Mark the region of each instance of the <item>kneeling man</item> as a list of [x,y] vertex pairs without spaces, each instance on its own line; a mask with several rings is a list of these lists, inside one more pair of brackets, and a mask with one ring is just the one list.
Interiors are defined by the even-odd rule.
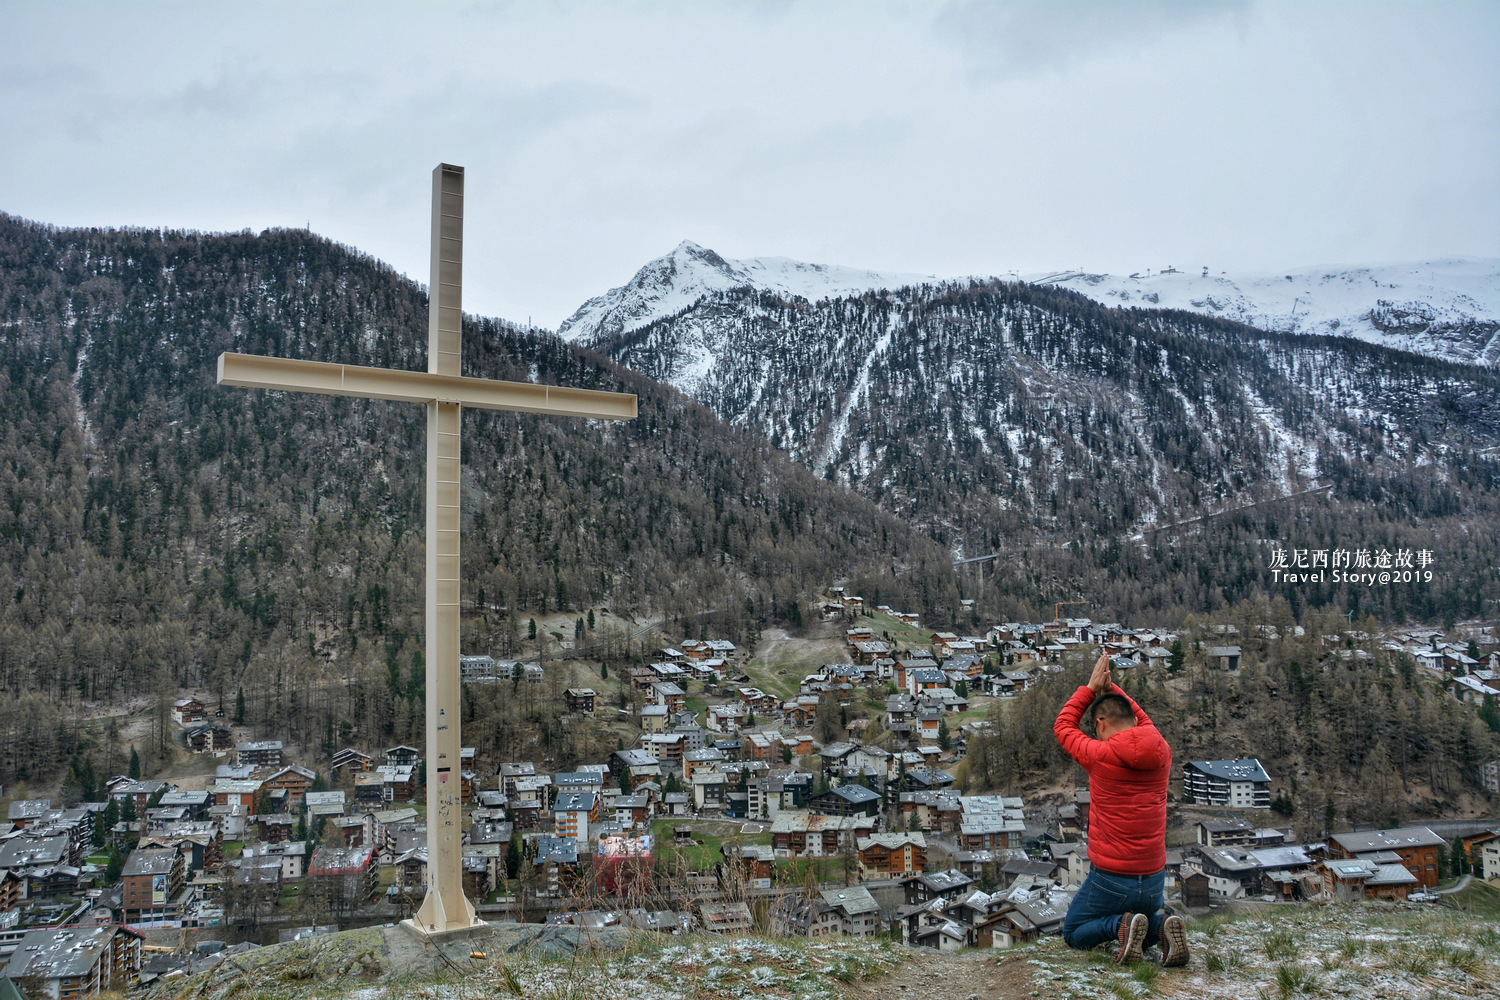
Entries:
[[[1079,687],[1060,711],[1053,728],[1061,747],[1089,773],[1088,855],[1092,868],[1069,908],[1063,926],[1063,937],[1072,948],[1087,949],[1109,940],[1119,941],[1118,962],[1128,964],[1141,960],[1144,949],[1161,941],[1164,967],[1187,965],[1189,955],[1183,918],[1162,915],[1165,860],[1166,797],[1172,758],[1170,746],[1139,705],[1110,680],[1109,656],[1105,652],[1096,663],[1088,685]],[[1086,711],[1092,720],[1097,739],[1089,737],[1078,725]]]

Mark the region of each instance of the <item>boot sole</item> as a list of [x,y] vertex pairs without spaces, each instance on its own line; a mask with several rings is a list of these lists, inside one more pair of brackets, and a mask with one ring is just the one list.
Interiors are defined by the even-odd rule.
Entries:
[[1163,941],[1166,946],[1162,963],[1162,967],[1178,967],[1187,965],[1190,957],[1184,922],[1178,917],[1173,916],[1166,919],[1163,923],[1161,931]]
[[1149,918],[1144,914],[1135,914],[1131,920],[1125,944],[1121,948],[1116,960],[1118,964],[1132,965],[1142,960],[1145,939],[1149,928]]

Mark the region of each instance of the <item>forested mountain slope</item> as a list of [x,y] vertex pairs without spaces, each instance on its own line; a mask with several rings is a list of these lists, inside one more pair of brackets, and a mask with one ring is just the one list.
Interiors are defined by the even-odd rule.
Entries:
[[[238,684],[275,685],[294,734],[324,717],[306,703],[318,680],[336,676],[348,688],[353,722],[367,732],[382,732],[417,672],[406,663],[422,624],[424,416],[420,406],[215,387],[215,359],[221,350],[425,370],[426,292],[375,260],[302,231],[230,234],[55,229],[0,215],[0,393],[6,418],[0,443],[0,688],[8,697],[0,775],[67,759],[65,707],[81,697],[111,700],[204,683],[233,697]],[[464,640],[501,653],[528,614],[602,606],[624,613],[679,615],[713,610],[727,634],[747,633],[783,614],[798,596],[842,576],[864,581],[896,601],[954,608],[953,576],[942,549],[860,496],[811,475],[751,433],[730,426],[678,393],[549,335],[531,336],[498,321],[473,321],[465,327],[465,374],[637,392],[638,419],[610,425],[471,409],[464,416],[464,596],[489,622]],[[404,640],[409,649],[387,679],[387,661]]]
[[[658,380],[675,383],[733,423],[755,430],[821,475],[847,484],[966,556],[1007,553],[991,585],[976,577],[964,584],[980,596],[1044,599],[1084,595],[1111,617],[1158,609],[1193,610],[1265,591],[1272,548],[1398,547],[1433,550],[1442,569],[1431,586],[1349,593],[1338,587],[1299,587],[1286,594],[1295,603],[1362,602],[1389,615],[1479,614],[1499,598],[1500,522],[1500,377],[1494,370],[1442,362],[1349,339],[1271,333],[1190,313],[1105,307],[1068,290],[1013,282],[987,281],[882,291],[815,302],[746,288],[705,293],[687,309],[597,344],[609,356]],[[1279,499],[1331,486],[1293,501]]]

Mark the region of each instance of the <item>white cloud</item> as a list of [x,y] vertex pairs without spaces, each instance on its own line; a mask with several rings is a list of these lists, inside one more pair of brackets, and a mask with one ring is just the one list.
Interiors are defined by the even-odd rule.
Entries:
[[954,274],[1076,266],[1119,271],[1168,265],[1250,269],[1460,253],[1500,255],[1500,5],[1134,4],[779,4],[260,5],[242,6],[0,5],[0,35],[9,40],[0,82],[0,209],[57,224],[137,224],[219,229],[305,224],[426,280],[429,170],[441,160],[469,169],[467,307],[549,325],[686,237],[735,258],[765,253],[882,269]]

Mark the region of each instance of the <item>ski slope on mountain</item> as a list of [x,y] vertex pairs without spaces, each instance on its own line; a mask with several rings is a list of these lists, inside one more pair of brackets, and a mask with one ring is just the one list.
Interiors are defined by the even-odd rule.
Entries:
[[1500,362],[1500,259],[1451,257],[1419,262],[1366,266],[1300,268],[1278,274],[1245,276],[1217,273],[1168,271],[1120,276],[1074,272],[1025,275],[1022,280],[1072,289],[1104,304],[1126,307],[1182,309],[1239,321],[1261,329],[1302,334],[1343,335],[1443,359],[1490,365]]

